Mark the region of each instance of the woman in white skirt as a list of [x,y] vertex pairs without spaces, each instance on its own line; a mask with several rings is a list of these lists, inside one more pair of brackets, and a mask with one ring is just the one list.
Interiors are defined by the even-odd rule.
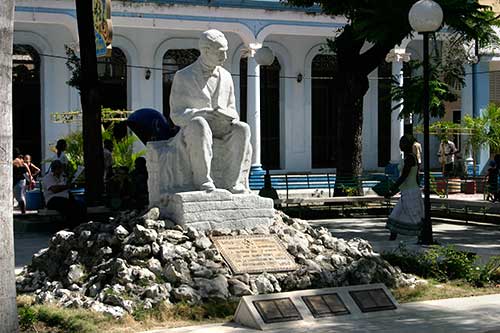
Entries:
[[412,150],[412,143],[410,139],[404,136],[400,140],[400,148],[404,155],[404,162],[403,169],[399,178],[391,188],[389,195],[393,195],[398,192],[398,187],[401,192],[401,196],[398,202],[389,216],[386,226],[391,232],[389,240],[395,240],[398,234],[413,236],[420,236],[422,228],[424,215],[424,207],[421,190],[419,186],[418,171],[418,162],[416,157]]

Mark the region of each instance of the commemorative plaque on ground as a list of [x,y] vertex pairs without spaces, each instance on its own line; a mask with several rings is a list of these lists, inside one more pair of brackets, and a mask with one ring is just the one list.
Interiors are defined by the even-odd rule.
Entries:
[[382,288],[376,288],[372,289],[362,290],[357,290],[349,291],[349,293],[355,302],[363,313],[377,311],[392,310],[397,308],[390,298]]
[[294,270],[298,268],[294,261],[293,257],[288,253],[276,235],[242,235],[238,236],[232,236],[212,237],[212,240],[219,251],[230,267],[234,274],[286,271]]

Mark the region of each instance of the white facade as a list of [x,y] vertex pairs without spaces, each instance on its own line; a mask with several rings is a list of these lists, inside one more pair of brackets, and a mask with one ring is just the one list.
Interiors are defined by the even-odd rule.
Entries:
[[[228,59],[225,66],[232,73],[236,89],[236,96],[239,103],[240,60],[243,49],[250,53],[265,45],[273,50],[281,65],[280,82],[280,158],[282,171],[321,171],[311,167],[311,64],[327,37],[334,37],[335,31],[344,25],[344,18],[333,19],[319,14],[309,14],[296,10],[272,10],[268,8],[241,8],[187,4],[183,5],[116,1],[112,3],[113,46],[121,49],[127,57],[127,105],[130,110],[146,107],[151,107],[161,111],[164,102],[162,87],[162,63],[165,52],[171,49],[197,48],[197,42],[200,32],[210,28],[218,29],[225,33],[229,43]],[[64,45],[77,45],[78,40],[76,14],[73,1],[55,0],[20,0],[16,2],[14,43],[32,45],[41,56],[41,116],[43,159],[49,157],[49,145],[72,129],[67,125],[55,124],[50,121],[50,112],[65,112],[79,108],[79,96],[77,91],[66,84],[70,74],[66,67]],[[377,76],[376,71],[370,75],[370,88],[365,97],[363,135],[363,164],[365,170],[377,170],[377,107],[378,103]],[[247,112],[254,139],[254,151],[259,151],[260,100],[258,82],[259,66],[250,58],[248,67]],[[400,120],[393,118],[392,135],[399,139],[402,129]],[[399,158],[399,152],[394,145],[391,160]],[[152,74],[149,80],[145,79],[145,69],[150,67]],[[395,74],[399,74],[400,66],[393,66]],[[256,155],[253,160],[254,165],[259,165],[259,159]],[[304,79],[300,82],[295,78],[301,73]]]

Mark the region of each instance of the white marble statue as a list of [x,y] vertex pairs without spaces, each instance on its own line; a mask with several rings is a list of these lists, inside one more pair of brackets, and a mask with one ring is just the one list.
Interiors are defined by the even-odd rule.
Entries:
[[[247,124],[240,121],[235,105],[234,87],[230,73],[221,66],[227,58],[228,43],[222,32],[213,29],[203,32],[199,40],[200,56],[195,63],[175,73],[170,98],[170,116],[174,123],[182,128],[174,138],[167,141],[152,142],[148,143],[148,168],[150,172],[150,197],[158,194],[185,191],[201,190],[211,192],[217,188],[229,190],[233,194],[248,192],[248,177],[251,160],[250,128]],[[158,188],[151,193],[151,186]]]

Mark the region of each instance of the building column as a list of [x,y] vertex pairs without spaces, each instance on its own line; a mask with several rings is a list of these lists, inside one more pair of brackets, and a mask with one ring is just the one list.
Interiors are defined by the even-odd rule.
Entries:
[[[393,108],[401,102],[401,100],[397,101],[392,101],[391,124],[391,139],[390,162],[392,164],[399,164],[402,157],[399,145],[399,140],[404,133],[404,120],[398,118],[401,111],[402,111],[403,107],[402,105],[397,108]],[[400,87],[404,86],[403,85],[403,63],[400,61],[392,61],[392,73],[393,77],[397,78]]]
[[[390,157],[390,161],[386,168],[385,173],[395,177],[399,177],[399,166],[402,159],[402,153],[399,146],[399,141],[404,132],[404,119],[399,119],[399,115],[403,108],[402,100],[392,101],[391,124],[391,136]],[[386,57],[386,61],[392,63],[392,76],[396,78],[400,87],[403,87],[403,62],[408,62],[410,59],[410,54],[405,53],[405,49],[399,48],[393,48]],[[395,108],[399,103],[399,107]]]
[[261,150],[260,146],[261,142],[260,113],[260,68],[255,59],[253,56],[248,58],[247,91],[247,121],[251,131],[251,142],[253,150],[252,161],[252,168],[257,167],[261,167]]

